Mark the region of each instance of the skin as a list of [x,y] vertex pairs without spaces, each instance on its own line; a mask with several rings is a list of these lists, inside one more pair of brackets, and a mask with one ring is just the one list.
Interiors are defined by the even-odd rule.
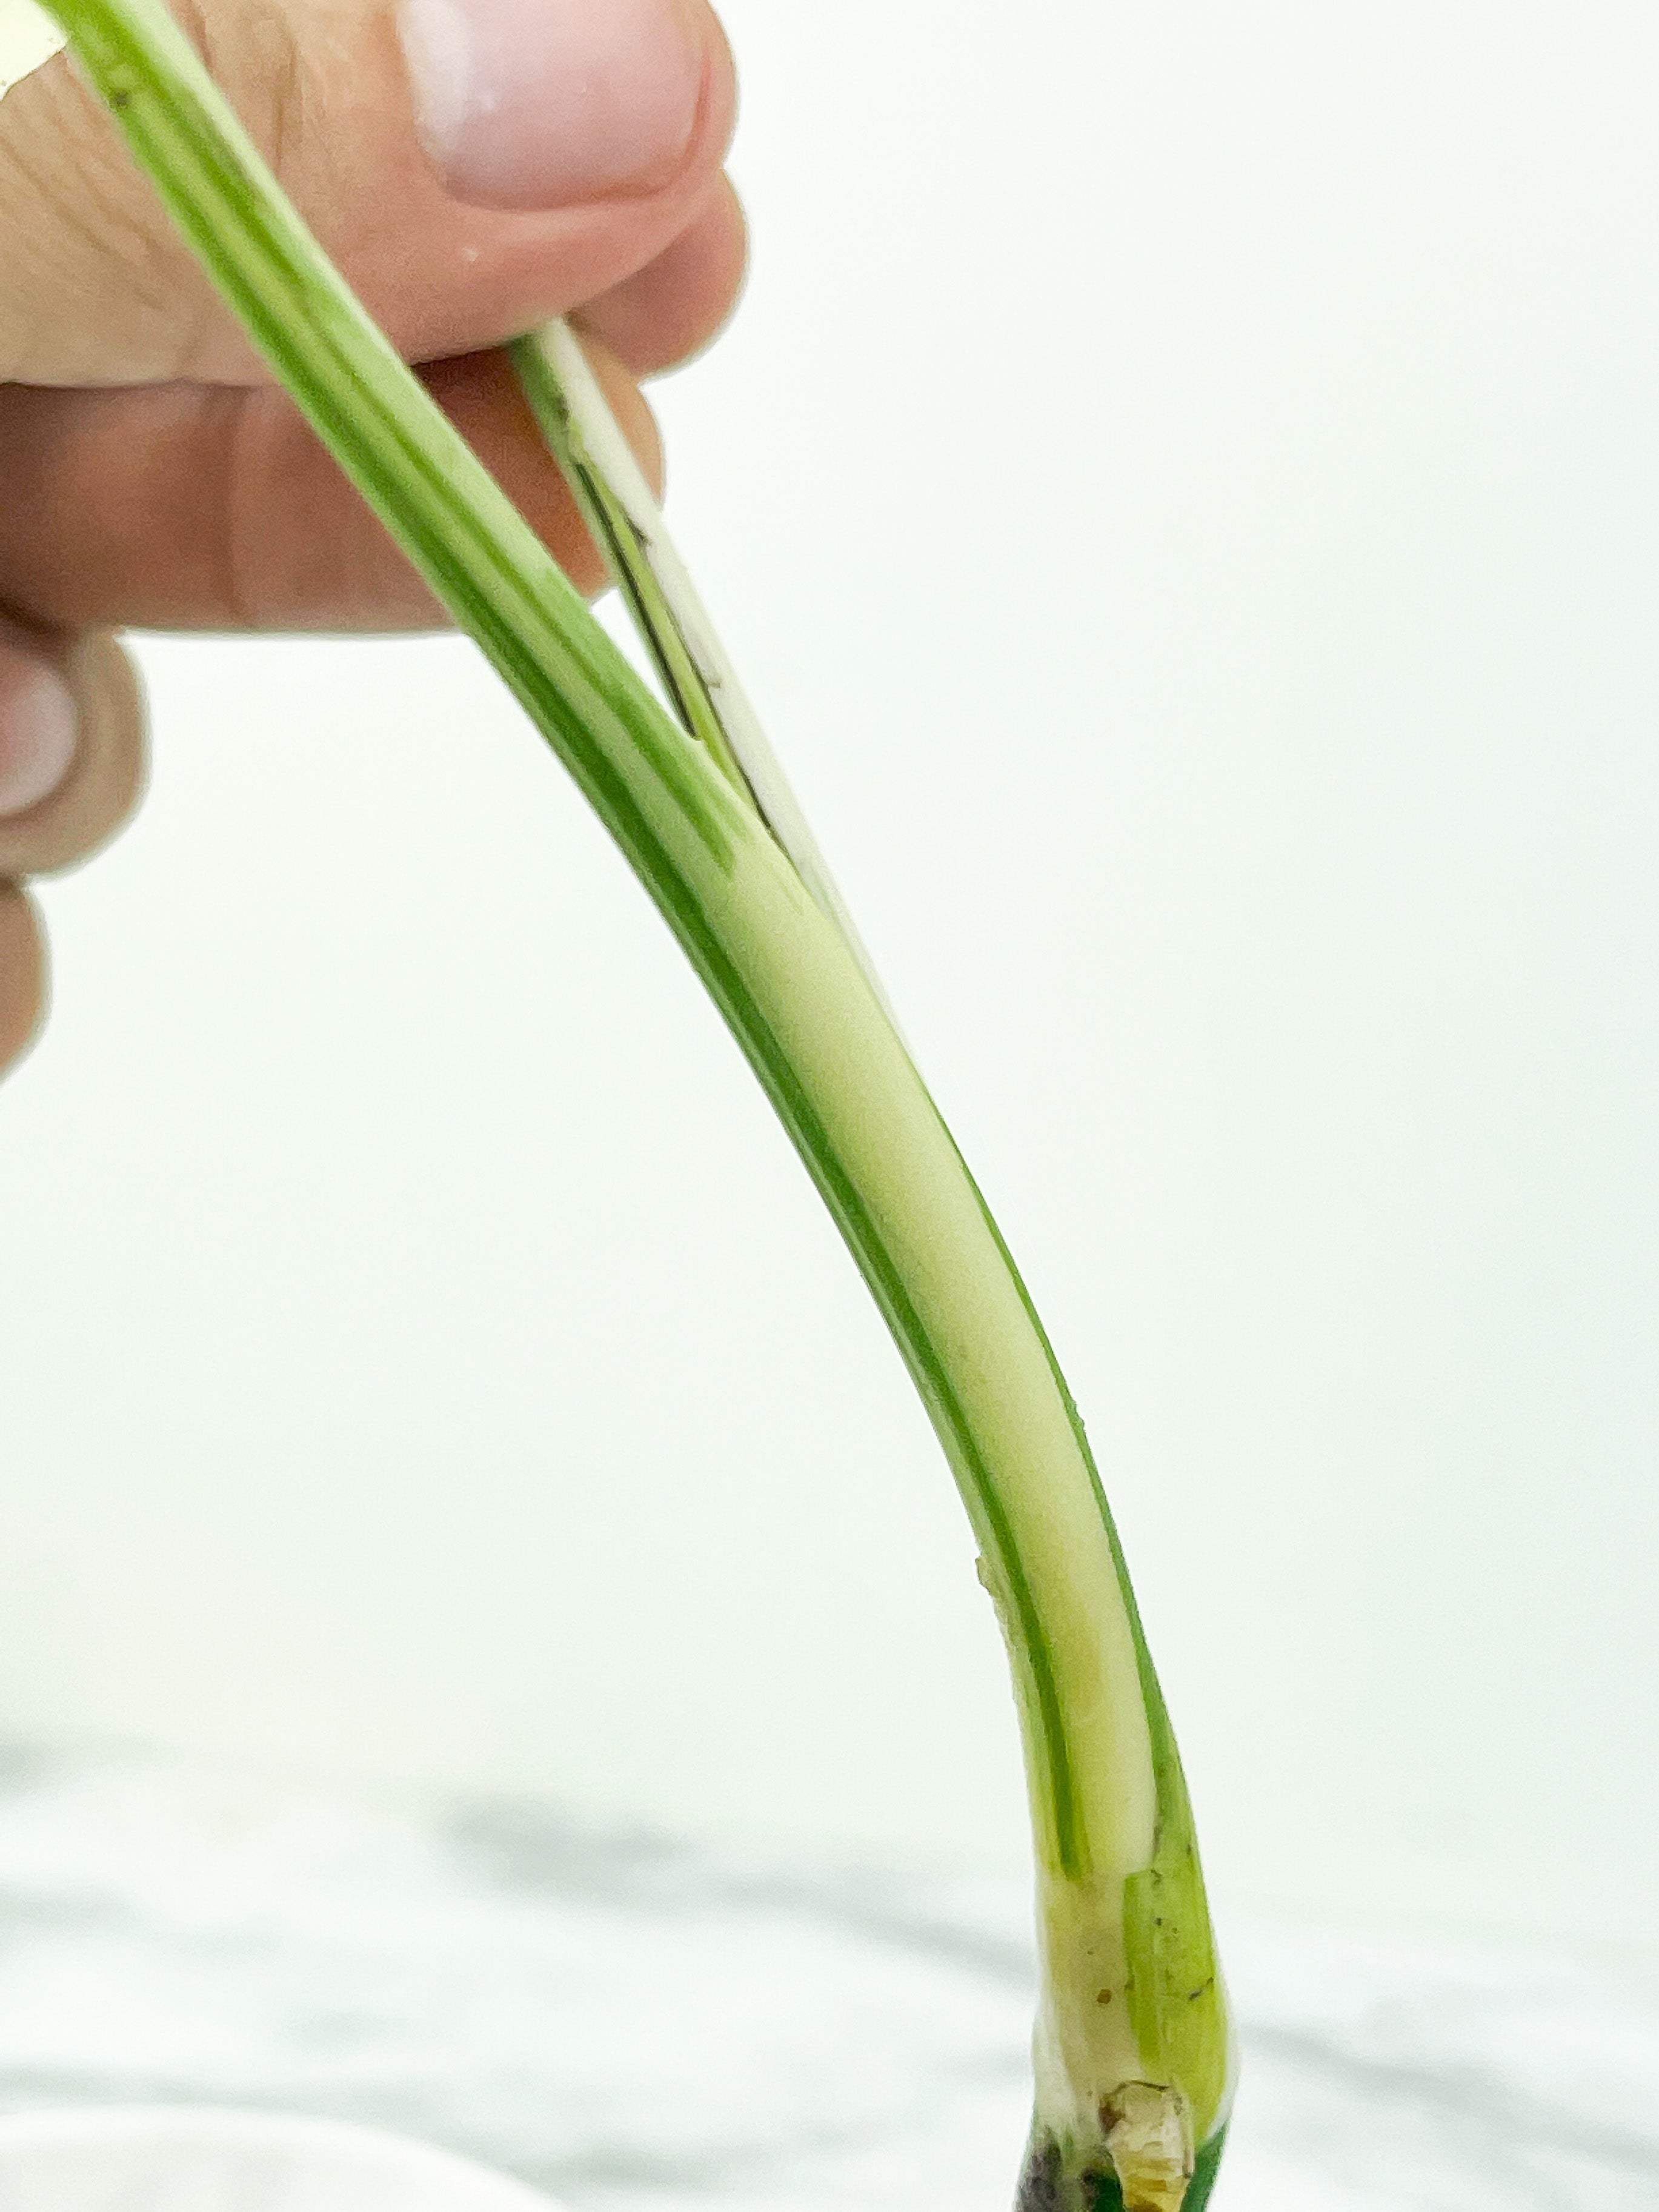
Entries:
[[[77,864],[117,832],[143,790],[144,738],[139,688],[113,633],[128,626],[190,630],[380,632],[437,629],[442,618],[421,585],[255,359],[172,233],[98,104],[61,58],[0,101],[0,753],[7,702],[41,659],[66,677],[80,711],[79,740],[63,780],[33,805],[0,816],[0,1075],[37,1033],[45,1002],[46,959],[27,880]],[[420,140],[414,98],[384,0],[201,0],[186,13],[219,80],[279,176],[355,286],[581,589],[598,590],[602,569],[497,349],[551,315],[572,313],[647,473],[660,482],[661,451],[638,380],[683,361],[712,339],[735,303],[745,258],[743,218],[722,167],[736,108],[730,51],[706,0],[679,0],[704,58],[696,126],[672,166],[544,213],[466,206],[449,195]]]

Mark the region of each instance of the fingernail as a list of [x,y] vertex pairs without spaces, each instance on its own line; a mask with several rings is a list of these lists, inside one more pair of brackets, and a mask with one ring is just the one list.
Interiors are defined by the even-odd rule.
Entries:
[[20,814],[47,798],[64,779],[75,755],[78,736],[79,711],[68,685],[52,666],[14,653],[0,653],[0,817]]
[[403,0],[399,21],[422,138],[453,195],[470,204],[520,210],[552,209],[666,179],[690,143],[701,95],[704,56],[688,0]]

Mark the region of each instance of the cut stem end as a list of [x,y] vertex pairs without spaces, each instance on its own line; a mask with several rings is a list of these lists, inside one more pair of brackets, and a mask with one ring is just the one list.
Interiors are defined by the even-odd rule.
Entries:
[[1016,2212],[1201,2212],[1209,2203],[1224,2150],[1226,2130],[1219,2130],[1193,2157],[1182,2156],[1183,2171],[1173,2175],[1158,2166],[1136,2166],[1136,2148],[1125,2138],[1111,2141],[1122,2122],[1110,2127],[1105,2142],[1091,2153],[1067,2151],[1052,2136],[1039,2131],[1033,2136],[1021,2180]]

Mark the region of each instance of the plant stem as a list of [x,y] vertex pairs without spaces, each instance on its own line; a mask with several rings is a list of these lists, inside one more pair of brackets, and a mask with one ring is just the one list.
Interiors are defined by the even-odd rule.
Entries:
[[837,926],[891,1018],[892,1012],[877,972],[789,783],[672,539],[652,492],[569,325],[561,319],[515,343],[511,356],[523,390],[685,728],[705,744],[751,801],[821,908]]
[[655,508],[641,472],[568,325],[562,321],[515,343],[510,353],[520,384],[593,538],[652,655],[670,700],[687,732],[704,745],[728,780],[765,818],[751,777],[739,757],[714,695],[716,683],[700,664],[659,571],[660,555],[644,514]]
[[1036,1846],[1044,1979],[1033,2155],[1022,2201],[1082,2209],[1114,2188],[1127,2212],[1179,2212],[1197,2160],[1212,2160],[1225,2117],[1230,2074],[1228,2023],[1179,1760],[1104,1498],[1071,1399],[1014,1264],[894,1026],[848,945],[714,749],[675,726],[592,618],[542,545],[369,320],[303,227],[158,0],[54,0],[53,11],[179,226],[312,424],[460,625],[477,640],[606,824],[708,987],[813,1176],[904,1357],[959,1484],[1010,1650],[1023,1729]]

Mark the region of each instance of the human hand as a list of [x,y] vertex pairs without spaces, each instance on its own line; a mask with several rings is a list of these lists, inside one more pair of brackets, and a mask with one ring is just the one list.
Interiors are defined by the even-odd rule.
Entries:
[[[118,828],[142,787],[143,715],[137,684],[111,632],[122,627],[385,632],[438,626],[436,605],[264,370],[170,225],[99,104],[61,57],[0,101],[0,1072],[22,1051],[40,1016],[45,957],[22,879],[78,861]],[[744,260],[743,219],[720,168],[736,107],[731,55],[705,0],[179,0],[179,12],[233,105],[343,272],[580,587],[598,588],[600,566],[498,348],[524,330],[574,311],[617,414],[652,476],[660,474],[654,428],[635,380],[683,359],[714,333],[735,300]]]

